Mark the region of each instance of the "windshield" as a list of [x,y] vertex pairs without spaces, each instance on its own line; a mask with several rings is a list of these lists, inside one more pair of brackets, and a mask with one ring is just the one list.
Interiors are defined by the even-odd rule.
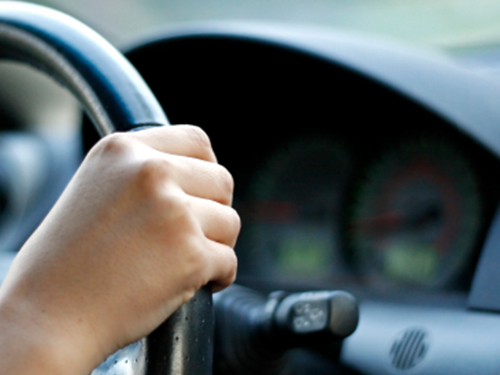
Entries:
[[188,22],[210,20],[234,20],[275,22],[311,25],[392,38],[422,46],[454,51],[482,48],[496,44],[500,39],[500,2],[493,0],[243,0],[146,0],[142,1],[128,0],[39,0],[33,2],[59,9],[80,19],[94,28],[115,44],[122,45],[136,39],[138,35],[150,33],[161,27]]

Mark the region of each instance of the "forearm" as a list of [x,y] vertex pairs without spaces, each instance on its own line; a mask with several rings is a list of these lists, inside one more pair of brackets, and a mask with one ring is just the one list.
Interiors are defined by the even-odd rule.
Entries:
[[[72,295],[68,295],[67,302],[60,302],[53,298],[62,285],[46,285],[47,276],[43,276],[44,262],[37,261],[38,266],[26,270],[26,258],[34,259],[33,255],[30,251],[34,247],[43,253],[43,244],[34,234],[21,250],[14,261],[6,278],[0,288],[0,373],[12,375],[24,374],[37,375],[88,375],[106,357],[92,327],[78,315],[70,313],[69,307],[74,304],[71,300]],[[26,277],[27,274],[35,277]]]
[[70,352],[76,349],[56,333],[50,329],[48,324],[44,326],[42,320],[43,316],[31,314],[27,311],[20,313],[21,309],[30,310],[29,306],[18,306],[12,308],[13,301],[3,298],[0,302],[0,363],[1,373],[12,375],[24,375],[28,374],[39,375],[57,375],[61,374],[86,375],[90,373],[88,368],[90,364],[82,361],[83,357],[77,358],[75,354]]

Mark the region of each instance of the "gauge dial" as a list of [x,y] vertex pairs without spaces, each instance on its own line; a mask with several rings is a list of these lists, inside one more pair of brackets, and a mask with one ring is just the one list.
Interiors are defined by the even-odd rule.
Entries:
[[369,168],[364,181],[356,192],[349,220],[350,241],[353,261],[364,277],[372,282],[426,286],[448,286],[457,278],[469,259],[480,229],[481,214],[480,199],[473,171],[466,159],[452,144],[437,139],[421,141],[409,141],[387,153],[377,162]]
[[341,194],[349,168],[349,154],[344,147],[328,140],[314,139],[306,139],[298,141],[293,141],[274,153],[254,178],[250,188],[250,199],[248,203],[251,207],[252,214],[250,220],[245,222],[245,227],[241,242],[246,244],[245,250],[238,253],[242,262],[252,264],[252,275],[261,277],[272,276],[281,280],[319,281],[329,279],[334,275],[340,276],[345,267],[338,266],[342,258],[339,249],[339,237],[337,228],[339,223]]

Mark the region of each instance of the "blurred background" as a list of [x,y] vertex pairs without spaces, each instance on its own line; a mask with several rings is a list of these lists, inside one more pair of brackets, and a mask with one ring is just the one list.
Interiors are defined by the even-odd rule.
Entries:
[[419,46],[443,50],[453,55],[466,65],[492,73],[497,73],[500,59],[500,2],[493,0],[141,0],[38,0],[33,2],[59,9],[76,17],[97,30],[104,36],[119,47],[166,26],[209,20],[234,20],[300,24],[352,32],[393,39]]
[[141,0],[39,0],[34,2],[53,7],[68,13],[88,23],[117,45],[128,42],[139,34],[150,32],[162,26],[202,20],[221,20],[270,21],[284,23],[296,23],[340,29],[395,38],[415,44],[452,50],[494,46],[500,41],[500,2],[493,0]]

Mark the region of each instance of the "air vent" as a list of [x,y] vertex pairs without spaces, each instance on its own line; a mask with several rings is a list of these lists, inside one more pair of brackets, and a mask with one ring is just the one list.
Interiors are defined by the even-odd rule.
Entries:
[[395,340],[390,351],[391,362],[394,367],[400,370],[407,370],[417,365],[424,357],[428,348],[428,334],[423,329],[413,328],[400,333]]

